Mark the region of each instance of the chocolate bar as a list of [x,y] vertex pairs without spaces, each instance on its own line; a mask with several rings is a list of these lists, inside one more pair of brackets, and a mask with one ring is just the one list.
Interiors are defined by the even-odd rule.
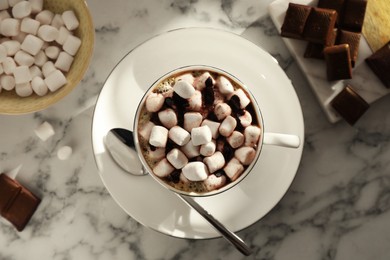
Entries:
[[343,29],[348,29],[346,30],[357,32],[361,32],[362,30],[365,15],[367,3],[367,0],[346,0],[346,2],[344,8],[343,18],[342,23],[341,25]]
[[324,50],[325,62],[326,60],[327,77],[329,81],[336,80],[344,79],[348,79],[352,78],[352,71],[349,46],[348,44],[342,44],[340,45],[335,45],[330,47],[326,47]]
[[385,86],[386,88],[390,88],[390,41],[380,49],[374,53],[369,57],[365,60],[367,64],[376,75],[382,82]]
[[25,227],[29,221],[39,205],[41,200],[35,195],[16,181],[10,178],[4,174],[0,174],[0,210],[1,216],[6,219],[15,226],[18,231],[22,231]]
[[343,15],[344,4],[345,0],[319,0],[317,7],[322,8],[335,10],[337,13],[336,25],[338,25],[340,19]]
[[337,37],[336,44],[348,44],[349,46],[351,62],[352,67],[354,67],[356,61],[358,56],[359,47],[361,35],[360,33],[352,32],[344,30],[339,30]]
[[354,125],[357,121],[368,109],[369,105],[358,93],[353,90],[352,86],[347,85],[330,103],[332,107],[336,110],[341,117],[351,125]]
[[322,44],[326,46],[332,45],[333,38],[333,34],[336,20],[337,16],[337,11],[329,9],[325,9],[314,7],[311,11],[307,19],[303,34],[304,40],[314,43]]
[[302,39],[302,37],[306,21],[310,13],[311,9],[312,8],[308,6],[291,3],[289,3],[289,6],[286,12],[286,15],[283,24],[281,28],[281,36],[286,37],[298,39]]

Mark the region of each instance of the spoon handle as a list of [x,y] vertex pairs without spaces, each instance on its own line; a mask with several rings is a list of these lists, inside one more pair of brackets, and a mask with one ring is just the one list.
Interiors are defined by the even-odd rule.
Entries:
[[192,198],[184,195],[176,194],[191,207],[195,210],[211,224],[221,235],[233,245],[243,254],[246,256],[248,256],[252,254],[252,250],[245,243],[242,239],[233,232],[227,228],[209,213],[200,205]]

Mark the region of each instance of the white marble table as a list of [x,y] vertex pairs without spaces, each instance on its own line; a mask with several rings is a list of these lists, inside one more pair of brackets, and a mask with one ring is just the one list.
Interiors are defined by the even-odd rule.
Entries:
[[[95,22],[96,42],[93,60],[84,80],[72,93],[60,102],[44,111],[22,116],[0,116],[1,133],[0,138],[0,172],[6,172],[23,165],[16,179],[42,197],[42,202],[26,229],[20,233],[4,221],[0,221],[0,259],[223,259],[244,259],[241,255],[223,239],[214,239],[202,241],[173,238],[141,226],[124,212],[108,194],[99,177],[93,156],[91,144],[91,124],[94,104],[106,78],[117,62],[132,48],[152,36],[172,29],[191,26],[220,28],[239,34],[261,46],[275,57],[291,79],[301,102],[304,114],[306,138],[302,161],[292,186],[277,206],[266,217],[239,233],[255,252],[247,259],[286,259],[290,260],[341,259],[390,259],[390,253],[390,111],[390,97],[385,97],[374,103],[354,127],[342,122],[330,124],[322,111],[298,66],[291,57],[267,14],[267,7],[271,0],[221,0],[117,0],[113,1],[87,0]],[[32,131],[45,120],[54,126],[56,134],[46,142],[41,141]],[[61,161],[56,157],[57,150],[66,144],[74,148],[70,160]]]

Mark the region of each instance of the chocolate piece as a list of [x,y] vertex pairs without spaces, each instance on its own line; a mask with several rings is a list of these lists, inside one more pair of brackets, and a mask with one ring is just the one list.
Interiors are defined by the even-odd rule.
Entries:
[[18,185],[10,178],[4,174],[0,174],[0,214],[2,214],[8,207],[8,206],[14,199],[19,193],[21,189],[19,185]]
[[[304,55],[305,58],[324,59],[324,54],[323,52],[325,47],[328,47],[322,44],[314,43],[310,43],[310,41],[307,45]],[[332,36],[333,36],[330,47],[331,46],[335,43],[336,36],[337,34],[337,30],[334,30]]]
[[337,16],[337,11],[329,9],[325,9],[314,7],[311,12],[307,19],[303,35],[304,40],[314,43],[318,43],[327,46],[331,45],[333,38],[334,29]]
[[370,105],[357,93],[353,90],[352,86],[348,85],[331,101],[331,105],[350,125],[354,125],[359,118],[366,112]]
[[289,3],[289,6],[286,12],[286,15],[283,24],[281,28],[281,36],[290,38],[301,39],[303,34],[306,21],[310,13],[311,9],[312,8],[308,6],[291,3]]
[[18,231],[22,231],[27,224],[30,219],[40,203],[40,199],[24,187],[14,180],[10,178],[4,174],[0,174],[0,205],[1,215],[15,226]]
[[342,28],[348,30],[357,32],[361,32],[362,30],[367,4],[367,0],[347,0],[345,4],[344,13],[343,12]]
[[324,52],[327,70],[327,77],[329,81],[336,80],[344,79],[348,79],[352,78],[352,71],[350,55],[349,46],[348,44],[343,44],[339,45],[335,45],[330,47],[325,47]]
[[316,5],[320,8],[331,9],[336,11],[338,15],[337,14],[336,24],[339,24],[339,21],[340,19],[343,15],[344,4],[345,0],[319,0],[318,5]]
[[380,49],[374,53],[369,57],[365,60],[368,65],[371,69],[382,82],[385,86],[386,88],[390,88],[390,41]]
[[338,36],[337,37],[336,44],[348,44],[349,46],[351,62],[352,67],[354,67],[356,61],[358,56],[361,34],[359,33],[352,32],[343,30],[339,30]]

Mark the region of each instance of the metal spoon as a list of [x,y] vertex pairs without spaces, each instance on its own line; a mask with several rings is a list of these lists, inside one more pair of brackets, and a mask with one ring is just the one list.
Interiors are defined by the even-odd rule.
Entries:
[[[141,176],[149,174],[143,167],[139,159],[134,145],[133,134],[130,130],[119,128],[114,128],[108,132],[105,138],[105,144],[112,157],[117,164],[127,172],[131,174]],[[252,254],[252,250],[245,243],[242,239],[233,232],[227,228],[209,213],[191,197],[175,193],[180,198],[188,205],[195,210],[211,224],[222,236],[239,250],[243,254],[247,256]]]

